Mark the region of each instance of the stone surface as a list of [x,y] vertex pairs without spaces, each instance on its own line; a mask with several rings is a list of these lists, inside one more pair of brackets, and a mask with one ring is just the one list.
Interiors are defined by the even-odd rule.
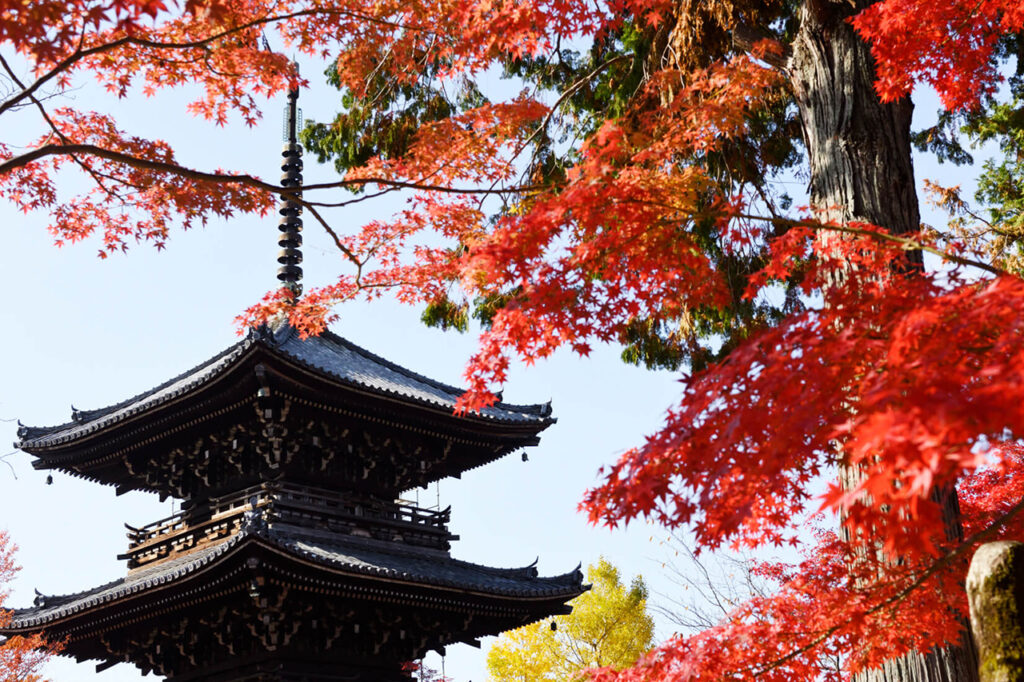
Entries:
[[978,649],[980,678],[982,682],[997,682],[1024,681],[1024,542],[1000,541],[981,545],[972,559],[966,583],[973,635]]

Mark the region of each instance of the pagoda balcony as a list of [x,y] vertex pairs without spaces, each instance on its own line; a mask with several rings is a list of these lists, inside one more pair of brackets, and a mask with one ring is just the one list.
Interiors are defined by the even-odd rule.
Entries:
[[451,542],[459,538],[447,531],[451,507],[441,510],[423,509],[401,501],[389,502],[369,497],[293,484],[268,482],[196,504],[187,504],[181,512],[139,528],[126,525],[130,548],[118,559],[127,559],[129,569],[135,569],[205,548],[228,539],[246,527],[261,526],[275,530],[287,530],[289,534],[325,540],[353,536],[391,543],[399,543],[447,554]]

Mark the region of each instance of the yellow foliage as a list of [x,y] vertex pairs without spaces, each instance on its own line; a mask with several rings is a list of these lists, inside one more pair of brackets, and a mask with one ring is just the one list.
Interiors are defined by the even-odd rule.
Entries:
[[[641,576],[636,576],[628,587],[623,585],[617,568],[603,558],[596,564],[588,567],[587,579],[592,585],[592,589],[571,602],[573,609],[571,614],[531,624],[501,635],[487,654],[487,665],[490,679],[496,682],[572,682],[581,678],[586,669],[605,666],[620,669],[631,665],[652,647],[654,636],[653,620],[647,612],[647,590]],[[558,629],[552,630],[550,625],[553,620]]]

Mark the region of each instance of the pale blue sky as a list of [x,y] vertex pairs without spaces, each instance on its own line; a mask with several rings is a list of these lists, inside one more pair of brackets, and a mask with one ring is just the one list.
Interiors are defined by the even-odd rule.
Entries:
[[[233,318],[275,284],[277,217],[244,217],[174,236],[163,253],[141,245],[126,255],[99,260],[95,242],[54,249],[43,215],[22,215],[0,204],[5,231],[0,267],[6,302],[0,312],[0,417],[40,426],[68,421],[71,403],[82,410],[104,406],[141,392],[204,360],[236,340]],[[675,377],[668,372],[653,373],[622,364],[615,349],[599,348],[588,361],[565,354],[531,368],[516,367],[504,394],[507,400],[521,403],[552,401],[558,423],[543,434],[541,446],[530,449],[528,463],[515,455],[440,484],[441,505],[453,505],[451,530],[462,537],[452,551],[459,558],[499,566],[526,565],[539,556],[541,574],[563,573],[605,554],[628,573],[653,574],[651,529],[640,526],[626,533],[591,528],[575,509],[583,491],[596,481],[597,468],[656,428],[666,407],[680,394]],[[57,474],[51,487],[20,452],[6,459],[17,473],[0,464],[0,521],[21,547],[17,558],[24,568],[9,604],[30,605],[33,587],[52,595],[92,588],[121,576],[125,567],[114,557],[127,546],[122,524],[140,525],[168,514],[170,506],[139,492],[116,498],[112,489]],[[165,97],[112,104],[124,128],[135,134],[159,136],[176,144],[183,162],[202,168],[223,167],[278,178],[282,97],[268,106],[264,123],[252,130],[239,125],[218,129],[182,114],[180,97]],[[475,338],[424,328],[415,309],[386,301],[345,306],[333,330],[385,357],[433,378],[458,384]],[[307,284],[327,283],[343,264],[326,237],[307,221],[304,270]],[[484,680],[483,652],[461,644],[448,650],[446,672],[460,680]],[[132,680],[139,674],[124,664],[96,676],[91,665],[59,662],[50,673],[58,680]],[[306,118],[327,118],[335,109],[334,94],[310,68],[312,88],[300,97]],[[355,228],[369,217],[401,208],[400,199],[335,212],[332,220],[340,229]],[[330,181],[334,172],[307,158],[306,182]],[[76,95],[79,106],[109,106],[89,87]],[[0,443],[15,441],[15,423],[0,422]],[[434,487],[420,499],[433,505]]]
[[[0,252],[0,281],[5,292],[0,327],[0,443],[15,440],[14,418],[35,426],[67,422],[72,404],[84,410],[107,405],[145,390],[210,357],[236,339],[233,318],[275,284],[276,217],[244,217],[174,236],[163,253],[141,245],[125,256],[99,260],[95,242],[55,249],[45,231],[45,215],[23,215],[0,203],[4,245]],[[525,464],[515,455],[440,485],[441,505],[453,505],[451,530],[462,537],[452,551],[458,558],[499,566],[525,565],[539,555],[541,574],[561,573],[605,555],[628,575],[643,573],[654,593],[674,589],[653,558],[663,555],[656,541],[665,533],[642,524],[616,533],[589,526],[575,508],[584,490],[597,481],[596,470],[653,431],[680,392],[675,374],[638,369],[619,362],[617,349],[598,347],[588,360],[562,353],[533,367],[514,367],[504,399],[522,403],[551,401],[559,422],[545,433]],[[141,525],[170,513],[170,506],[138,492],[116,498],[112,489],[57,474],[51,487],[29,465],[29,457],[20,453],[6,459],[14,470],[0,464],[0,527],[6,527],[20,547],[18,558],[24,568],[9,604],[30,605],[34,587],[50,595],[89,589],[123,575],[124,565],[114,557],[127,546],[122,524]],[[219,129],[188,117],[177,94],[151,100],[111,101],[89,85],[75,95],[77,106],[114,111],[128,132],[171,140],[186,165],[239,170],[277,179],[283,97],[267,106],[265,122],[252,130],[240,124]],[[419,311],[386,301],[345,306],[333,331],[414,371],[451,383],[460,383],[463,364],[474,348],[474,337],[426,329],[418,320]],[[329,282],[343,264],[324,234],[307,220],[304,270],[307,284]],[[312,87],[300,97],[306,119],[326,119],[334,112],[336,93],[321,82],[319,66],[303,65]],[[60,682],[95,679],[111,682],[138,679],[138,672],[123,664],[97,675],[91,664],[53,663],[49,673]],[[449,649],[445,671],[457,680],[484,680],[483,652],[461,645]],[[338,229],[350,229],[403,206],[386,200],[338,211],[331,217]],[[306,158],[306,182],[330,181],[334,172]],[[938,174],[919,161],[918,179]],[[428,505],[434,488],[420,498]],[[26,129],[6,128],[12,137]],[[671,634],[662,622],[658,636]]]

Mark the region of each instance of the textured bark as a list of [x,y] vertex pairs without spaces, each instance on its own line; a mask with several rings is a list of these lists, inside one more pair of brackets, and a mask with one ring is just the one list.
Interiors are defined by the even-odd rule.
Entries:
[[909,98],[886,104],[879,101],[874,89],[874,65],[867,46],[859,39],[846,19],[871,3],[860,1],[855,9],[849,2],[837,3],[824,0],[808,0],[803,7],[800,30],[792,47],[790,75],[800,112],[811,171],[810,198],[825,218],[840,221],[863,221],[882,226],[898,234],[918,230],[920,220],[911,155],[910,126],[913,106]]
[[979,547],[972,559],[966,583],[974,638],[979,652],[981,682],[1016,682],[1024,679],[1024,543],[1003,541],[988,543]]
[[[913,105],[908,97],[893,103],[881,103],[874,90],[875,68],[868,47],[858,37],[846,19],[873,3],[869,0],[807,0],[802,7],[800,29],[793,45],[788,71],[800,113],[811,172],[810,199],[821,219],[839,222],[862,221],[887,228],[896,235],[918,230],[920,219],[911,155],[910,128]],[[888,662],[882,668],[857,675],[856,682],[972,682],[978,678],[972,642],[966,627],[961,645],[912,654]],[[955,489],[941,495],[949,538],[960,537],[959,512]],[[856,483],[857,472],[846,468],[840,473],[844,484]],[[912,254],[910,266],[921,266],[921,255]]]

